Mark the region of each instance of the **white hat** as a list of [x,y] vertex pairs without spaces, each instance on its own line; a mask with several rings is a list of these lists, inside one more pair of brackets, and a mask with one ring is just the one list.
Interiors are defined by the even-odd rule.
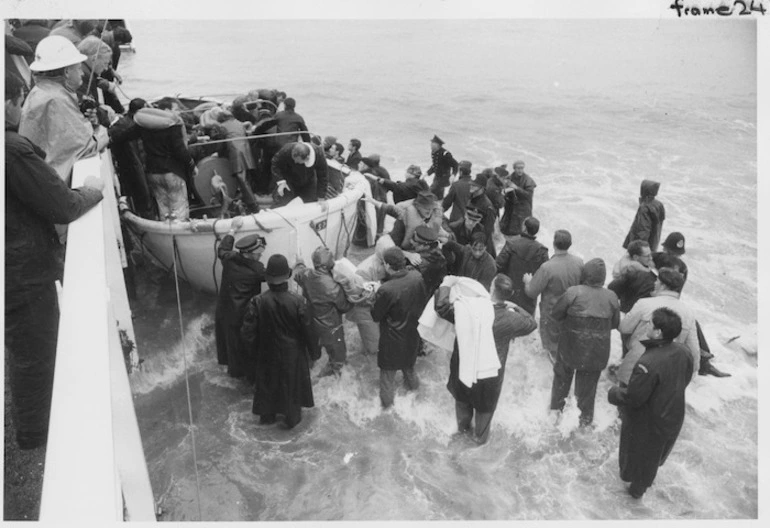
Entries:
[[53,35],[45,38],[40,41],[35,51],[35,60],[30,66],[30,70],[34,72],[38,72],[55,70],[83,62],[87,59],[87,56],[80,53],[71,41],[64,37],[57,35]]

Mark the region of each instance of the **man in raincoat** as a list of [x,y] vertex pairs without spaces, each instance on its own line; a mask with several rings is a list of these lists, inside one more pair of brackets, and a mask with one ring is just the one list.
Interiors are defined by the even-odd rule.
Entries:
[[551,311],[551,316],[562,324],[558,346],[557,358],[553,368],[554,374],[551,395],[551,409],[559,411],[563,409],[574,376],[575,380],[575,393],[580,411],[580,426],[586,426],[592,423],[597,384],[602,370],[607,366],[611,345],[610,338],[611,330],[617,328],[620,320],[620,310],[618,298],[615,293],[605,288],[606,270],[603,260],[596,258],[587,262],[583,268],[580,285],[570,287],[558,300]]
[[661,236],[662,226],[665,219],[665,209],[662,203],[656,199],[661,183],[646,179],[642,181],[640,189],[639,206],[636,214],[626,238],[623,244],[623,248],[628,248],[629,243],[635,240],[643,240],[648,242],[650,247],[653,252],[657,251],[658,246]]
[[62,36],[49,36],[40,41],[35,53],[35,60],[29,67],[35,75],[35,85],[23,105],[19,133],[31,141],[46,153],[46,160],[66,183],[70,181],[72,169],[77,160],[93,156],[107,146],[108,138],[105,129],[99,125],[95,111],[89,110],[86,118],[79,108],[77,92],[83,81],[81,63],[88,58],[79,52],[71,42]]
[[681,344],[674,342],[683,328],[679,314],[667,308],[658,308],[652,312],[650,327],[645,340],[641,341],[644,352],[635,365],[627,386],[613,386],[608,393],[609,402],[620,407],[622,414],[619,453],[620,476],[623,481],[632,483],[627,491],[633,498],[640,498],[655,479],[658,469],[667,459],[676,441],[685,417],[685,390],[692,377],[694,366],[689,350]]
[[286,428],[294,428],[301,420],[301,408],[314,406],[310,369],[310,363],[321,357],[304,298],[298,294],[288,291],[288,281],[292,273],[285,256],[275,253],[268,260],[265,275],[269,290],[252,298],[249,302],[241,331],[242,338],[250,353],[255,355],[256,369],[255,395],[253,400],[252,413],[260,416],[260,424],[275,424],[277,414],[284,415]]
[[313,269],[308,269],[301,260],[295,267],[294,279],[302,290],[303,295],[308,302],[309,314],[313,322],[315,332],[318,338],[318,346],[325,348],[330,358],[326,368],[322,371],[321,376],[335,375],[339,376],[347,358],[347,350],[345,341],[342,314],[347,312],[352,308],[352,304],[347,299],[341,285],[336,282],[332,274],[335,262],[333,253],[326,247],[320,246],[313,251],[312,256]]
[[249,299],[260,293],[262,284],[265,279],[265,269],[260,259],[266,247],[264,238],[255,234],[246,236],[235,242],[234,235],[243,226],[243,217],[236,217],[231,222],[231,229],[221,242],[218,249],[218,256],[222,263],[222,282],[220,286],[215,318],[215,328],[218,364],[228,366],[228,374],[232,377],[239,378],[245,376],[250,380],[254,380],[255,372],[254,355],[243,346],[240,337],[240,329]]
[[419,380],[414,368],[420,343],[420,338],[417,328],[419,319],[428,298],[422,277],[418,271],[406,268],[406,262],[403,251],[397,247],[391,247],[384,252],[383,258],[388,278],[377,291],[371,311],[373,321],[380,323],[380,336],[378,354],[378,366],[380,370],[380,399],[384,409],[393,405],[396,388],[396,375],[398,370],[402,371],[407,390],[416,390],[419,386]]

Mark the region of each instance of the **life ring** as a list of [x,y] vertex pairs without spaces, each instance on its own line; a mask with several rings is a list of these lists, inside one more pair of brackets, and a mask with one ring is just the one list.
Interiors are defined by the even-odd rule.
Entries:
[[153,108],[144,108],[137,111],[133,118],[136,124],[143,128],[155,130],[160,130],[169,128],[173,126],[183,124],[182,119],[176,114],[169,111]]

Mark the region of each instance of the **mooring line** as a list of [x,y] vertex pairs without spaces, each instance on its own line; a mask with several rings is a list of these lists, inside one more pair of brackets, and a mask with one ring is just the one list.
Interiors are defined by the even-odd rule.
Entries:
[[199,520],[202,521],[202,509],[201,504],[200,481],[198,467],[192,408],[190,392],[186,345],[180,294],[178,281],[177,262],[177,244],[176,239],[171,229],[171,223],[169,220],[169,229],[172,239],[172,252],[176,294],[178,312],[180,328],[181,341],[184,370],[189,422],[196,483],[197,503],[199,515]]

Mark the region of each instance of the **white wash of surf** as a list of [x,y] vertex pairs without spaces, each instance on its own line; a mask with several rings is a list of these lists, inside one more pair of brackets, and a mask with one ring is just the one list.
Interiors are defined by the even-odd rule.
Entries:
[[[430,165],[428,138],[437,132],[457,159],[471,159],[475,173],[481,168],[522,159],[538,184],[533,207],[543,226],[539,240],[548,246],[556,228],[573,232],[573,251],[585,259],[602,257],[610,270],[623,253],[621,244],[634,215],[642,178],[661,181],[660,199],[668,209],[664,235],[676,229],[686,234],[690,275],[683,296],[701,322],[718,364],[732,378],[697,377],[688,389],[688,413],[678,444],[643,501],[627,499],[617,470],[617,411],[605,401],[609,381],[604,374],[599,384],[594,431],[578,431],[576,405],[571,398],[560,423],[554,426],[547,410],[552,373],[536,333],[514,343],[489,445],[479,448],[454,440],[454,406],[445,386],[449,357],[440,351],[417,361],[423,383],[416,395],[398,394],[394,410],[382,414],[378,404],[376,359],[360,357],[360,339],[347,327],[350,363],[339,385],[327,378],[314,382],[316,406],[293,433],[259,425],[251,413],[251,394],[216,364],[215,344],[206,320],[189,315],[187,349],[194,351],[195,412],[203,477],[203,516],[209,520],[354,519],[591,519],[754,518],[757,514],[757,382],[756,89],[754,37],[748,25],[708,24],[695,26],[661,21],[585,21],[233,22],[138,21],[132,26],[144,48],[120,58],[127,92],[134,96],[173,93],[204,95],[276,85],[298,100],[298,110],[316,133],[363,140],[363,153],[380,152],[383,165],[399,180],[408,164]],[[150,368],[142,391],[156,383],[165,388],[139,395],[137,405],[155,491],[163,496],[164,519],[194,519],[197,512],[183,392],[179,388],[181,349],[171,336],[153,335],[143,348]],[[266,55],[246,54],[234,43],[249,40],[255,49],[273,49],[290,35],[294,45]],[[199,298],[192,303],[199,312],[213,311],[214,300]],[[176,304],[157,306],[171,315],[153,318],[163,322],[175,316]],[[619,338],[614,333],[612,358],[619,358]],[[178,57],[196,56],[197,70]],[[209,38],[226,30],[232,39]]]
[[[494,420],[489,444],[478,449],[465,438],[455,439],[454,402],[445,387],[450,353],[436,349],[416,364],[422,385],[416,393],[399,392],[393,411],[380,411],[376,358],[362,356],[353,325],[345,324],[351,356],[340,380],[316,377],[327,359],[320,359],[313,372],[316,407],[305,411],[303,422],[291,433],[276,426],[259,426],[251,411],[251,392],[244,383],[230,379],[211,356],[198,362],[205,372],[193,378],[194,406],[202,483],[204,517],[209,520],[466,519],[553,519],[746,518],[756,514],[755,446],[735,440],[735,432],[724,427],[727,423],[756,439],[756,424],[745,411],[757,411],[750,397],[756,386],[756,369],[734,369],[729,383],[713,378],[697,378],[688,391],[688,414],[677,446],[642,504],[627,498],[617,475],[618,418],[616,409],[605,400],[610,381],[603,375],[597,393],[595,429],[586,431],[578,429],[578,411],[572,397],[557,425],[548,410],[552,370],[535,334],[518,339],[511,347],[503,393]],[[185,397],[181,383],[141,397],[138,403],[143,427],[155,422],[144,434],[155,490],[165,490],[162,507],[168,520],[194,520],[194,480],[189,457],[189,439],[184,430]],[[214,343],[210,337],[209,350],[213,355]]]

